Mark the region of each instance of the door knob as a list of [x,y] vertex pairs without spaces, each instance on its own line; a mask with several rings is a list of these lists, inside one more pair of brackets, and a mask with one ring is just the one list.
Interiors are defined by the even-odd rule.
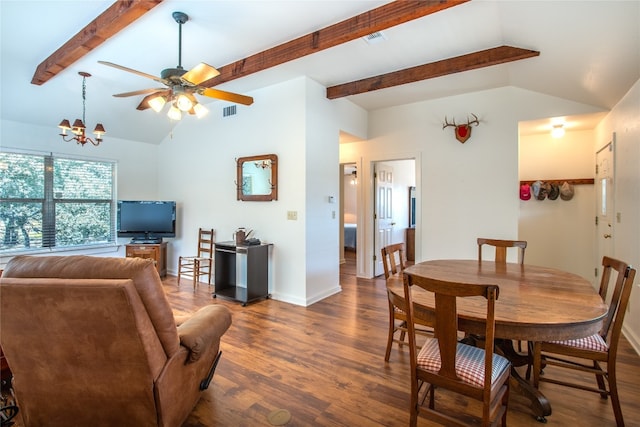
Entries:
[[610,234],[604,234],[603,237],[606,238],[610,238],[613,236]]

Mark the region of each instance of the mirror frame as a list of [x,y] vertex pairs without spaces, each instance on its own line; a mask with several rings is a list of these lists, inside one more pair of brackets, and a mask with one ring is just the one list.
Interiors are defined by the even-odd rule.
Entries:
[[[248,201],[268,201],[277,200],[277,181],[278,177],[277,168],[278,168],[277,155],[273,154],[266,154],[264,155],[250,156],[238,158],[236,161],[237,167],[237,176],[236,180],[237,196],[237,200]],[[270,160],[271,164],[271,194],[249,195],[242,193],[243,171],[243,163],[250,162],[266,161],[264,160]]]

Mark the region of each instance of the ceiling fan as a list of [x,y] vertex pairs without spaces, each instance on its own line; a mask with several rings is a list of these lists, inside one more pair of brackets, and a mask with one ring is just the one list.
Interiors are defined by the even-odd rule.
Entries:
[[175,11],[172,15],[174,19],[179,25],[179,37],[178,64],[176,68],[163,69],[159,77],[106,61],[98,61],[99,63],[138,75],[164,84],[168,88],[151,88],[117,94],[112,95],[116,97],[127,97],[147,94],[137,107],[138,111],[150,108],[157,112],[161,111],[165,103],[169,102],[171,106],[167,115],[172,119],[180,120],[183,111],[202,117],[208,110],[196,100],[195,94],[246,105],[250,105],[254,102],[252,97],[201,86],[202,83],[220,74],[217,69],[205,63],[201,63],[187,71],[181,66],[182,40],[182,25],[190,19],[186,13]]

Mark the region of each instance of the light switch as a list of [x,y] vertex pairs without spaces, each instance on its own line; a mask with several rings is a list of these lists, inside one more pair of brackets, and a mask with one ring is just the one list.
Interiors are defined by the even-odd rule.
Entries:
[[287,219],[290,220],[297,220],[297,211],[288,211],[287,214]]

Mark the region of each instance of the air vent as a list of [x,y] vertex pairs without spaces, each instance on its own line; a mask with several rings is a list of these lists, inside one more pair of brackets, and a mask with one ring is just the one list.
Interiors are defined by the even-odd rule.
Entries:
[[226,117],[234,115],[237,113],[236,105],[232,105],[223,108],[223,117]]
[[386,40],[387,39],[385,35],[381,32],[375,32],[363,37],[364,40],[369,44],[376,44]]

